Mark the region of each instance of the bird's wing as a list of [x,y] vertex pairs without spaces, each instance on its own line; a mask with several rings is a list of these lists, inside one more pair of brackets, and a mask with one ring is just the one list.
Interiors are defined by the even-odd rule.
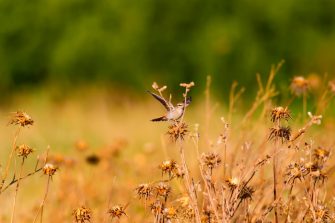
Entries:
[[167,101],[162,97],[150,91],[146,91],[149,93],[156,99],[169,111],[173,108],[173,105]]

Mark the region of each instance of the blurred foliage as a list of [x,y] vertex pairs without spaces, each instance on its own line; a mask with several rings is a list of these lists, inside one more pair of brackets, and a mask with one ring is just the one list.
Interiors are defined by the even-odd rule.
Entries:
[[322,74],[328,71],[331,76],[335,71],[335,14],[335,1],[327,0],[310,1],[300,0],[277,0],[273,1],[261,0],[209,1],[197,0],[181,1],[161,0],[157,1],[151,0],[132,1],[126,0],[37,0],[33,1],[11,0],[0,0],[0,90],[5,91],[19,85],[33,85],[48,82],[75,84],[81,82],[101,81],[141,88],[150,86],[153,80],[175,85],[180,82],[193,80],[199,83],[204,83],[206,74],[212,74],[215,88],[220,91],[226,91],[234,79],[253,89],[256,72],[266,75],[271,65],[285,59],[286,63],[281,71],[282,80],[289,80],[293,75],[314,72]]

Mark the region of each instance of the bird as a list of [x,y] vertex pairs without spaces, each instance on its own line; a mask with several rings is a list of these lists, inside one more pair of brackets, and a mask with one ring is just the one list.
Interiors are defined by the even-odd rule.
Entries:
[[183,115],[186,107],[191,103],[192,99],[191,97],[187,97],[185,101],[177,104],[176,106],[173,106],[173,104],[169,102],[162,97],[148,90],[147,92],[150,94],[164,106],[167,111],[167,113],[163,116],[156,118],[150,120],[154,122],[163,121],[178,121]]

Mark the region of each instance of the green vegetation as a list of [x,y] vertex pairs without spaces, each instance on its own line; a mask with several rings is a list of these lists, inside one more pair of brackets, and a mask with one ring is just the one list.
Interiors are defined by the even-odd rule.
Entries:
[[204,82],[206,74],[211,74],[214,80],[213,87],[226,93],[235,78],[242,84],[254,88],[249,84],[254,82],[256,72],[265,75],[270,65],[285,59],[286,63],[282,70],[281,80],[289,80],[293,75],[314,72],[321,74],[327,72],[331,75],[335,72],[333,52],[335,52],[335,2],[326,0],[315,1],[291,0],[281,0],[273,1],[259,0],[215,1],[205,2],[201,0],[181,1],[170,1],[166,0],[118,1],[58,0],[12,1],[0,0],[0,90],[5,91],[19,85],[42,83],[46,81],[56,81],[62,84],[71,82],[104,81],[123,84],[137,88],[142,88],[155,80],[174,86],[182,81]]

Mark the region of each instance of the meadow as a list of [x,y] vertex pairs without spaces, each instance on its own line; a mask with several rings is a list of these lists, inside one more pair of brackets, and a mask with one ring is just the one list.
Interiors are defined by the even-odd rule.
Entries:
[[[332,151],[335,144],[334,133],[335,127],[334,108],[335,82],[326,76],[321,75],[311,78],[293,77],[282,93],[275,84],[280,65],[273,66],[266,79],[256,78],[254,84],[259,86],[257,93],[251,97],[243,86],[232,83],[229,98],[220,102],[211,93],[211,78],[207,77],[207,83],[180,83],[180,94],[172,96],[172,103],[184,102],[187,95],[192,95],[193,89],[203,86],[203,94],[195,97],[180,120],[167,122],[153,122],[149,120],[165,113],[164,107],[143,90],[143,95],[121,94],[115,89],[87,86],[72,91],[64,97],[41,90],[18,92],[9,104],[2,106],[0,112],[0,172],[1,176],[0,197],[0,222],[51,222],[153,222],[157,223],[182,222],[210,223],[215,222],[335,222],[334,170],[335,162]],[[161,83],[155,83],[147,88],[170,101],[169,87]]]

